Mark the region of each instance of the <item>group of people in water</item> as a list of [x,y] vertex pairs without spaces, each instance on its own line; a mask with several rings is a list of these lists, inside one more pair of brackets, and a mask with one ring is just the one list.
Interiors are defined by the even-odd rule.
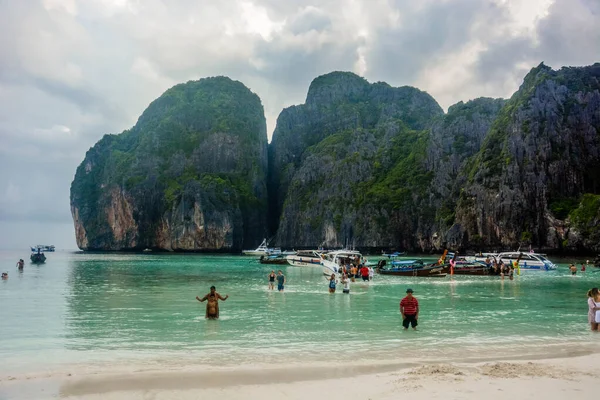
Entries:
[[[24,267],[24,260],[20,258],[16,265],[17,269],[21,271],[23,271]],[[1,277],[2,280],[7,280],[8,278],[8,272],[2,272]]]

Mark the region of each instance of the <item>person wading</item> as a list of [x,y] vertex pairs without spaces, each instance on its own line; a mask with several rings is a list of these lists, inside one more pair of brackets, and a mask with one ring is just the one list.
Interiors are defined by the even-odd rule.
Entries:
[[210,292],[201,299],[196,295],[196,299],[201,302],[208,301],[206,308],[206,313],[205,318],[210,319],[219,319],[219,310],[218,299],[223,301],[227,300],[229,296],[222,297],[216,290],[215,286],[211,286]]
[[268,274],[269,290],[274,290],[274,285],[276,277],[275,271],[273,269],[269,275]]
[[416,330],[419,310],[419,306],[418,301],[413,295],[413,290],[409,288],[406,292],[408,294],[400,302],[400,310],[402,317],[404,330],[407,330],[410,324],[414,330]]

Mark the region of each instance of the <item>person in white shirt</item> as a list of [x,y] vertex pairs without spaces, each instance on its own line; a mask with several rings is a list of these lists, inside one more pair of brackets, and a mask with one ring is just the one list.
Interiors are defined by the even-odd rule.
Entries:
[[345,294],[349,294],[350,292],[350,280],[346,274],[345,273],[342,277],[341,282],[343,285],[343,293]]
[[371,267],[369,267],[369,280],[373,280],[374,274],[374,269]]

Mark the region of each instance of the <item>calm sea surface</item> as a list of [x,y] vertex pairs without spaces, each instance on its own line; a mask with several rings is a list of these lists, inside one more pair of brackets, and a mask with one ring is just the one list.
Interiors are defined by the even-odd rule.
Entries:
[[[353,283],[350,295],[330,294],[320,268],[282,267],[288,279],[285,293],[268,292],[266,278],[272,267],[260,265],[252,257],[161,254],[126,255],[118,254],[49,253],[46,264],[38,266],[27,263],[23,272],[18,272],[14,265],[19,258],[28,259],[28,252],[0,252],[0,271],[9,271],[9,279],[0,283],[0,376],[26,372],[59,370],[77,365],[96,366],[118,365],[197,364],[217,362],[221,365],[292,363],[296,362],[430,359],[527,356],[552,356],[591,348],[600,338],[588,331],[586,293],[591,286],[600,286],[600,271],[592,267],[574,277],[568,273],[562,259],[559,270],[551,272],[524,272],[513,281],[492,277],[459,277],[440,279],[390,277],[375,276],[373,283]],[[398,304],[408,286],[413,288],[421,306],[420,332],[402,332]],[[204,320],[205,305],[197,302],[194,297],[206,294],[213,284],[222,295],[229,294],[229,300],[221,303],[221,320],[209,321]]]

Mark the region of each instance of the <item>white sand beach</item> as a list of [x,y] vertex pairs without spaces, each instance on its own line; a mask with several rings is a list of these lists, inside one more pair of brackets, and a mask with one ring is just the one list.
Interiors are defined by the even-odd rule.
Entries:
[[71,373],[66,375],[9,377],[0,380],[0,399],[52,399],[57,398],[85,400],[149,400],[218,398],[223,400],[252,399],[316,399],[339,400],[395,399],[408,394],[413,399],[488,399],[492,400],[542,398],[549,400],[569,398],[575,399],[596,397],[600,386],[600,363],[596,354],[576,357],[528,361],[492,361],[477,363],[411,364],[354,365],[302,366],[267,368],[223,368],[207,366],[198,369],[170,371],[146,370],[113,373]]

